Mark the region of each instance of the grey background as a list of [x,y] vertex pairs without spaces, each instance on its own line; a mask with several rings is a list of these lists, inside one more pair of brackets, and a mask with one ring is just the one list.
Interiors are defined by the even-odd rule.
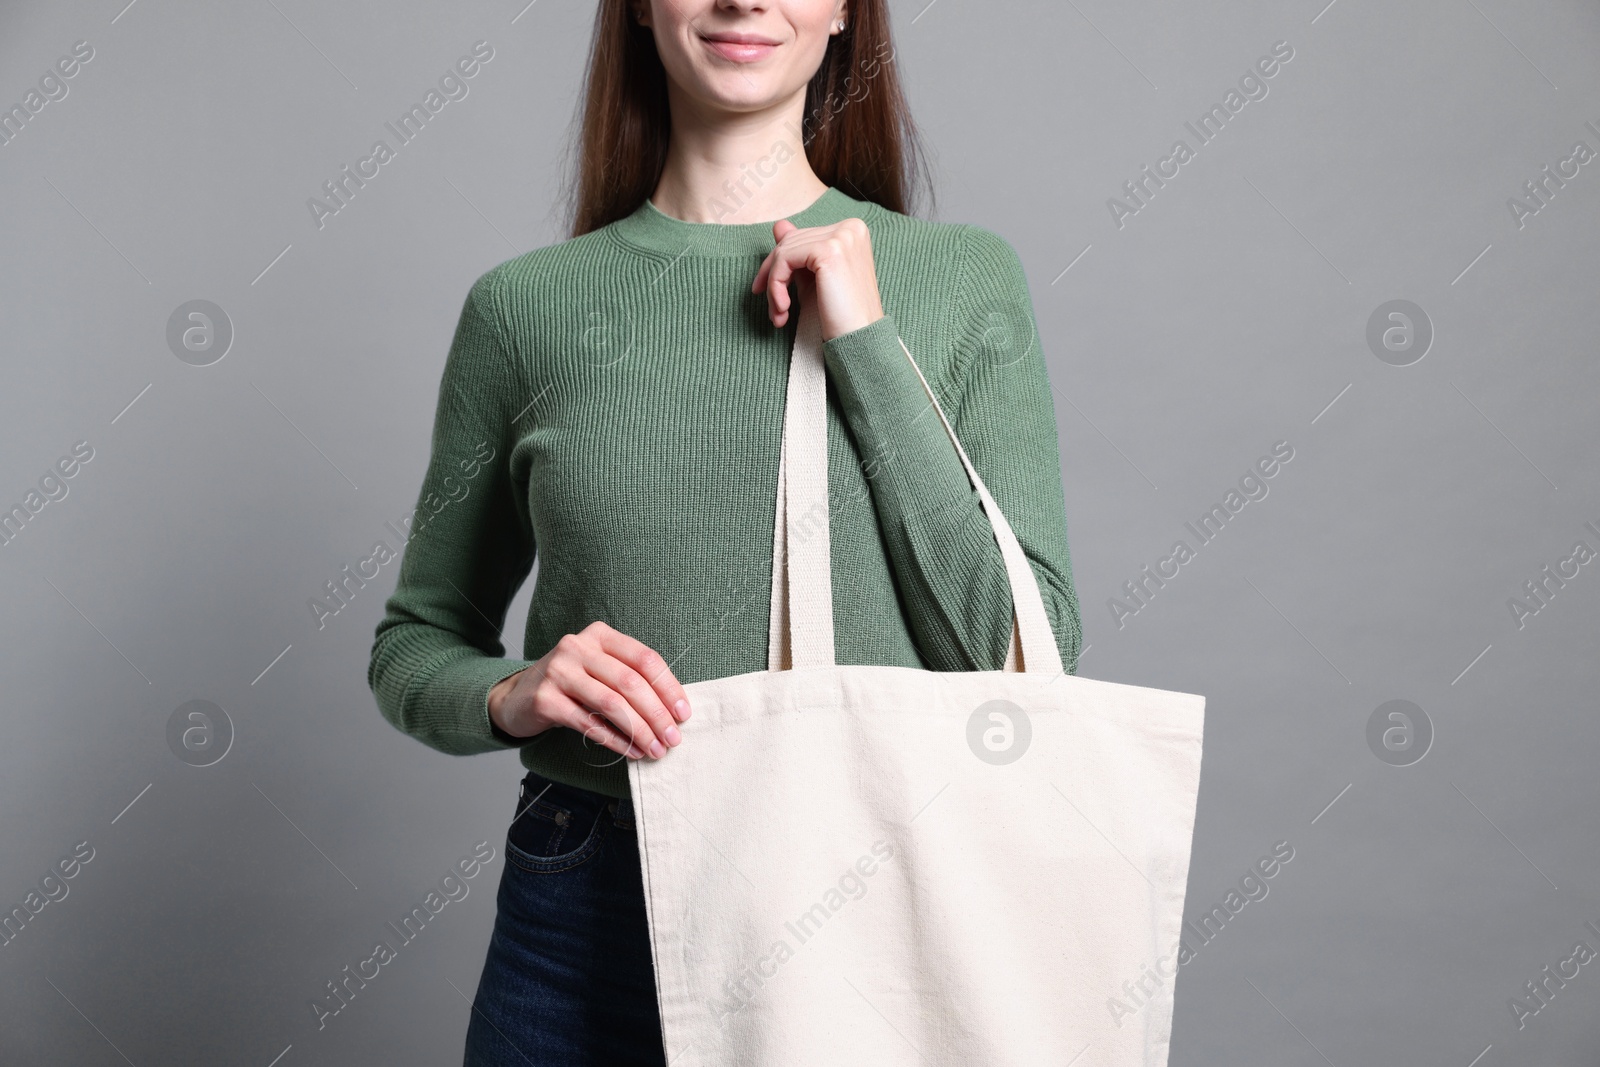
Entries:
[[[1506,602],[1600,523],[1595,404],[1600,161],[1591,163],[1520,229],[1505,202],[1579,140],[1600,151],[1600,12],[1592,3],[1456,0],[1181,3],[912,0],[892,8],[912,106],[938,158],[939,217],[996,229],[1022,254],[1054,378],[1074,568],[1087,629],[1082,675],[1206,694],[1207,743],[1189,890],[1190,915],[1207,910],[1278,840],[1296,856],[1179,976],[1172,1064],[1591,1064],[1600,1048],[1600,978],[1589,965],[1519,1032],[1506,1002],[1600,922],[1595,831],[1600,566],[1587,566],[1520,630]],[[468,284],[496,262],[559,238],[558,180],[593,4],[111,3],[6,3],[0,11],[0,104],[10,106],[80,38],[96,55],[0,156],[1,503],[10,506],[80,439],[95,457],[0,555],[5,743],[0,746],[0,899],[9,909],[83,839],[96,856],[0,956],[0,1059],[5,1063],[456,1063],[491,925],[499,859],[322,1032],[306,1005],[481,839],[501,847],[520,769],[513,752],[453,761],[396,732],[380,718],[363,676],[392,565],[319,633],[306,602],[416,505],[442,360]],[[457,100],[319,232],[304,204],[480,38],[496,52]],[[1280,439],[1296,449],[1269,489],[1120,629],[1106,604]],[[1296,54],[1226,129],[1119,230],[1105,205],[1281,39]],[[167,718],[192,698],[221,704],[238,734],[222,762],[196,769],[168,751]],[[225,359],[193,368],[166,347],[167,316],[193,298],[219,303],[237,333]],[[1436,332],[1425,359],[1395,368],[1366,347],[1368,315],[1393,298],[1420,304]],[[1367,718],[1392,698],[1419,704],[1436,733],[1422,762],[1392,767],[1367,747]],[[519,635],[531,582],[513,606],[508,632]]]

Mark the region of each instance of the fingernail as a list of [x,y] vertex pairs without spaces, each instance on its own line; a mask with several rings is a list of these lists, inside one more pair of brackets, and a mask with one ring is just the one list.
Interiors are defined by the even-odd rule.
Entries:
[[685,721],[690,717],[690,708],[686,700],[679,699],[674,706],[678,718],[680,722]]
[[676,726],[669,726],[664,735],[669,746],[677,746],[681,741],[681,735]]
[[650,745],[649,750],[651,757],[657,759],[661,758],[665,751],[664,748],[659,740],[653,740]]

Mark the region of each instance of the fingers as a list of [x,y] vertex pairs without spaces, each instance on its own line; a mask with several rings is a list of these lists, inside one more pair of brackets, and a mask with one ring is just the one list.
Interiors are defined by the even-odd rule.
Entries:
[[821,287],[824,278],[830,279],[827,290],[833,294],[828,308],[820,308],[828,330],[830,309],[832,314],[830,338],[871,322],[883,315],[872,253],[870,231],[863,220],[854,217],[829,226],[800,229],[786,219],[774,224],[775,247],[764,259],[752,283],[752,292],[766,292],[769,318],[776,327],[786,326],[797,299],[804,300],[807,289],[790,290],[802,281],[815,282]]
[[782,295],[776,310],[768,308],[774,325],[781,328],[787,323],[791,309],[797,301],[802,304],[809,300],[816,300],[816,274],[811,268],[802,265],[797,268],[790,265],[782,286],[775,286]]
[[663,707],[669,710],[678,723],[687,720],[690,714],[690,708],[685,691],[661,656],[642,642],[603,623],[595,623],[589,628],[594,629],[603,649],[633,669],[651,688]]
[[621,735],[610,723],[591,712],[580,710],[583,727],[582,732],[586,742],[598,744],[607,749],[617,753],[618,758],[609,762],[607,766],[614,765],[624,759],[640,759],[643,754],[626,738]]
[[798,242],[792,241],[786,246],[783,241],[792,234],[800,232],[800,228],[784,218],[774,224],[775,247],[764,260],[752,284],[752,292],[767,292],[769,318],[777,327],[786,324],[792,300],[787,287],[795,272],[794,260],[798,259],[802,268],[809,254]]
[[[774,225],[775,247],[763,261],[752,284],[752,292],[767,292],[769,319],[779,328],[786,325],[797,298],[803,299],[807,290],[801,283],[815,278],[820,270],[828,269],[828,264],[843,264],[843,269],[859,272],[859,265],[851,262],[864,251],[868,258],[867,273],[871,276],[870,251],[865,223],[858,219],[847,219],[835,225],[802,230],[787,220],[780,220]],[[872,280],[875,298],[875,276]]]
[[644,743],[653,757],[658,755],[654,746],[661,745],[663,749],[676,746],[682,740],[674,718],[648,682],[628,664],[606,651],[585,665],[590,676],[603,684],[627,701],[632,711],[644,720],[653,735]]
[[[752,292],[761,293],[767,285],[769,272],[773,264],[778,251],[777,247],[764,258],[752,285]],[[781,244],[785,237],[799,229],[796,225],[786,219],[776,221],[774,225],[774,236],[775,244]]]
[[554,725],[567,726],[583,734],[586,740],[599,744],[623,757],[638,759],[644,754],[630,740],[604,719],[583,707],[552,684],[542,688],[536,698],[542,705],[540,712],[545,719]]
[[620,693],[590,673],[591,662],[585,662],[577,657],[569,657],[553,663],[550,676],[561,692],[585,709],[604,719],[638,750],[634,757],[645,754],[657,759],[666,752],[666,746],[656,735],[650,726]]
[[582,731],[587,738],[631,758],[659,758],[683,740],[676,724],[687,720],[690,710],[686,694],[662,657],[650,647],[598,620],[579,633],[565,635],[542,663],[542,677],[536,682],[533,695],[534,717],[546,725],[564,725]]
[[792,300],[787,286],[796,271],[787,256],[779,255],[774,264],[768,282],[768,295],[769,317],[775,326],[781,327],[786,324]]

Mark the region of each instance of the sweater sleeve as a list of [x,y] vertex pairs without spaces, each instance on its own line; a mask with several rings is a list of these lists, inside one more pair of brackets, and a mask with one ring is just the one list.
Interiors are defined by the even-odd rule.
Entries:
[[[1013,622],[1013,607],[1002,556],[978,496],[901,346],[894,319],[889,316],[824,343],[824,355],[846,420],[862,454],[878,519],[922,656],[936,670],[994,670],[1002,667]],[[965,450],[1014,530],[1034,572],[1067,674],[1075,673],[1081,642],[1081,621],[1071,572],[1054,405],[1026,279],[1019,257],[1003,238],[976,227],[966,227],[962,268],[950,306],[948,375],[928,378]],[[925,374],[934,361],[922,359]]]
[[396,728],[443,752],[461,755],[504,749],[523,743],[496,728],[489,719],[487,697],[496,682],[530,665],[530,660],[501,658],[504,648],[500,636],[508,605],[532,567],[535,549],[527,508],[520,503],[510,468],[515,426],[526,396],[511,362],[495,301],[495,270],[475,281],[464,302],[439,385],[430,456],[394,590],[377,625],[367,677],[383,716]]

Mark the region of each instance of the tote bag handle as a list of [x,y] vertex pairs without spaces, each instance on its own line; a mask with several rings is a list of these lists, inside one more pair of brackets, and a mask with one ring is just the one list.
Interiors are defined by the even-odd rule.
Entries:
[[[819,316],[812,286],[801,306],[789,372],[776,494],[771,611],[769,627],[769,670],[835,665],[829,528],[826,381]],[[902,340],[901,345],[958,455],[988,517],[1003,558],[1013,602],[1013,628],[1004,670],[1055,675],[1062,672],[1061,661],[1034,573],[1012,529],[971,462],[928,383]]]

